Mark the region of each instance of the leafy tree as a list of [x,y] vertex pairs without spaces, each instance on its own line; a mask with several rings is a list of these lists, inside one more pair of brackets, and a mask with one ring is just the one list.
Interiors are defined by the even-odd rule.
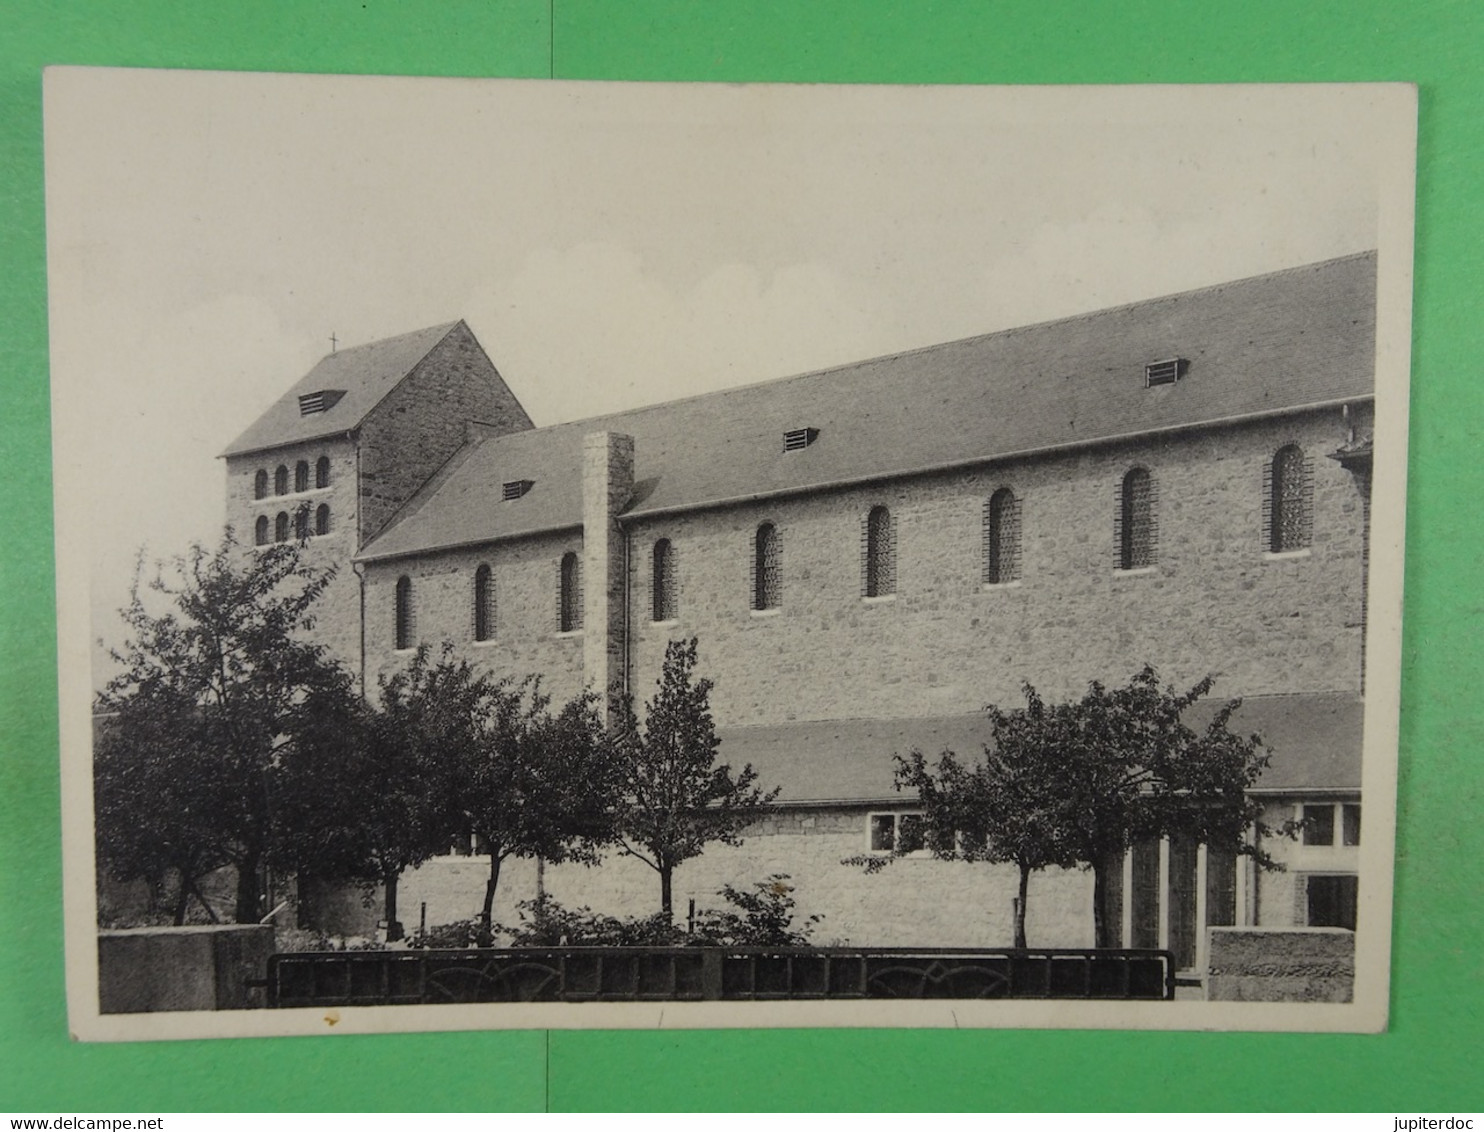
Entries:
[[622,702],[616,736],[621,798],[616,826],[622,851],[648,865],[660,875],[662,913],[672,915],[672,879],[675,866],[702,853],[708,843],[741,844],[741,832],[778,796],[779,788],[766,791],[756,785],[758,776],[749,763],[734,775],[730,765],[717,763],[719,745],[709,707],[710,679],[695,677],[698,653],[696,639],[669,642],[655,696],[645,706],[646,721],[642,733],[630,703]]
[[304,705],[313,697],[349,694],[350,677],[302,634],[313,626],[312,609],[333,573],[306,566],[295,544],[279,544],[248,554],[228,529],[215,552],[198,545],[163,568],[147,586],[137,579],[122,615],[130,635],[112,655],[122,669],[100,694],[97,708],[107,718],[99,745],[94,784],[100,863],[123,880],[167,867],[179,871],[183,888],[190,889],[205,870],[230,863],[237,873],[235,920],[251,923],[261,916],[261,872],[274,838],[274,772],[291,753],[314,743]]
[[1185,692],[1161,686],[1154,668],[1147,666],[1124,687],[1110,689],[1095,681],[1081,700],[1051,705],[1026,683],[1024,708],[987,707],[992,736],[980,763],[963,763],[949,750],[931,768],[920,751],[897,757],[896,785],[920,794],[926,844],[939,858],[1016,864],[1020,872],[1013,945],[1024,948],[1026,899],[1030,874],[1048,867],[1091,867],[1094,871],[1094,923],[1098,946],[1109,946],[1114,928],[1102,922],[1107,868],[1138,840],[1187,835],[1215,850],[1252,856],[1264,867],[1273,863],[1245,837],[1262,808],[1247,792],[1269,761],[1258,736],[1236,736],[1227,727],[1241,700],[1223,704],[1202,732],[1184,723],[1185,712],[1211,690],[1210,676]]
[[593,695],[577,697],[552,714],[550,697],[542,693],[534,676],[518,684],[491,683],[472,674],[465,663],[445,662],[445,678],[467,687],[448,701],[469,703],[471,731],[464,732],[466,717],[452,713],[447,721],[449,740],[445,749],[447,796],[457,800],[454,832],[470,834],[490,857],[490,871],[479,919],[482,939],[490,938],[492,908],[503,862],[510,857],[597,863],[601,846],[611,838],[614,786],[613,764]]

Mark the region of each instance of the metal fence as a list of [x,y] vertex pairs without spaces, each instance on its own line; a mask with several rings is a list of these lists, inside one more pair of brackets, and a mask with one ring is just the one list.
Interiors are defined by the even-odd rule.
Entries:
[[281,953],[270,957],[267,978],[269,1005],[280,1008],[337,1006],[514,1002],[623,1002],[898,999],[1173,999],[1175,967],[1170,952],[1153,950],[1033,950],[808,948],[571,948]]

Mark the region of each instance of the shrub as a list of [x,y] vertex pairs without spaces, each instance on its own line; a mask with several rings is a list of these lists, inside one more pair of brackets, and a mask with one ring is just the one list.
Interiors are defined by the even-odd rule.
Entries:
[[793,925],[796,903],[791,894],[794,890],[788,874],[774,874],[752,886],[755,891],[744,891],[727,884],[718,892],[735,910],[698,912],[692,941],[699,944],[746,947],[772,947],[807,946],[812,929],[823,919],[818,915],[810,915],[797,930]]
[[423,932],[414,933],[408,940],[408,947],[415,949],[465,949],[480,946],[493,946],[493,932],[484,942],[480,941],[482,925],[478,919],[471,918],[434,926]]

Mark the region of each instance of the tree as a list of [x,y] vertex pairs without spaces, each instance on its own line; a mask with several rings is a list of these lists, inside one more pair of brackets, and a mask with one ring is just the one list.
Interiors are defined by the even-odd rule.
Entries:
[[1095,681],[1079,701],[1048,706],[1030,684],[1024,685],[1025,708],[986,708],[992,732],[981,763],[964,764],[949,750],[931,768],[920,751],[897,757],[896,785],[920,794],[926,843],[938,858],[1013,863],[1020,870],[1013,945],[1025,948],[1025,911],[1030,874],[1050,866],[1094,869],[1094,925],[1098,946],[1109,946],[1113,927],[1103,923],[1107,866],[1140,840],[1186,835],[1216,850],[1250,856],[1266,867],[1272,862],[1246,838],[1262,807],[1247,793],[1269,761],[1258,736],[1235,736],[1227,727],[1241,700],[1226,702],[1200,733],[1183,722],[1184,713],[1212,689],[1209,676],[1184,693],[1160,685],[1155,670],[1147,665],[1125,687],[1110,689]]
[[694,677],[698,656],[697,639],[669,642],[655,696],[645,706],[646,719],[642,734],[629,701],[622,701],[616,735],[621,798],[617,824],[621,849],[659,873],[662,912],[672,915],[672,879],[675,866],[702,853],[707,843],[741,844],[741,832],[778,796],[779,788],[766,791],[756,785],[758,776],[749,763],[734,775],[730,765],[716,763],[719,746],[709,707],[710,679]]
[[123,668],[98,697],[98,712],[107,717],[94,779],[101,863],[122,879],[169,863],[189,889],[204,870],[230,863],[238,876],[234,919],[249,923],[261,918],[261,872],[274,838],[274,773],[291,752],[315,742],[304,706],[313,697],[350,695],[351,677],[301,634],[313,627],[312,609],[333,574],[306,566],[295,544],[279,544],[246,554],[228,528],[215,552],[197,545],[165,566],[147,586],[137,579],[122,615],[130,634],[124,645],[111,654]]
[[454,683],[460,694],[446,697],[447,704],[467,703],[468,717],[451,710],[443,734],[447,796],[456,800],[453,834],[469,834],[490,857],[490,871],[479,919],[481,938],[490,939],[493,903],[503,862],[510,857],[597,863],[600,847],[611,838],[614,795],[613,763],[593,695],[574,698],[552,715],[550,697],[540,692],[538,679],[493,683],[472,674],[466,663],[443,662],[436,678]]

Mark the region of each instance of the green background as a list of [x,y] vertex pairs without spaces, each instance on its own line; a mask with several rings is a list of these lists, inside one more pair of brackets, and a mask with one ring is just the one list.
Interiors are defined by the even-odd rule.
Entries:
[[[1459,1110],[1484,1108],[1481,863],[1484,859],[1480,620],[1484,599],[1476,585],[1484,423],[1479,232],[1484,175],[1484,11],[1476,0],[1247,0],[1242,5],[1174,0],[1006,0],[948,3],[831,0],[704,3],[679,0],[277,0],[249,3],[0,0],[0,467],[6,516],[0,550],[0,946],[0,1111],[708,1108],[1201,1109]],[[87,1046],[68,1040],[63,989],[40,76],[46,64],[582,79],[894,83],[1173,83],[1399,80],[1419,82],[1421,106],[1398,861],[1391,1031],[1381,1036],[1030,1032],[467,1033]]]

